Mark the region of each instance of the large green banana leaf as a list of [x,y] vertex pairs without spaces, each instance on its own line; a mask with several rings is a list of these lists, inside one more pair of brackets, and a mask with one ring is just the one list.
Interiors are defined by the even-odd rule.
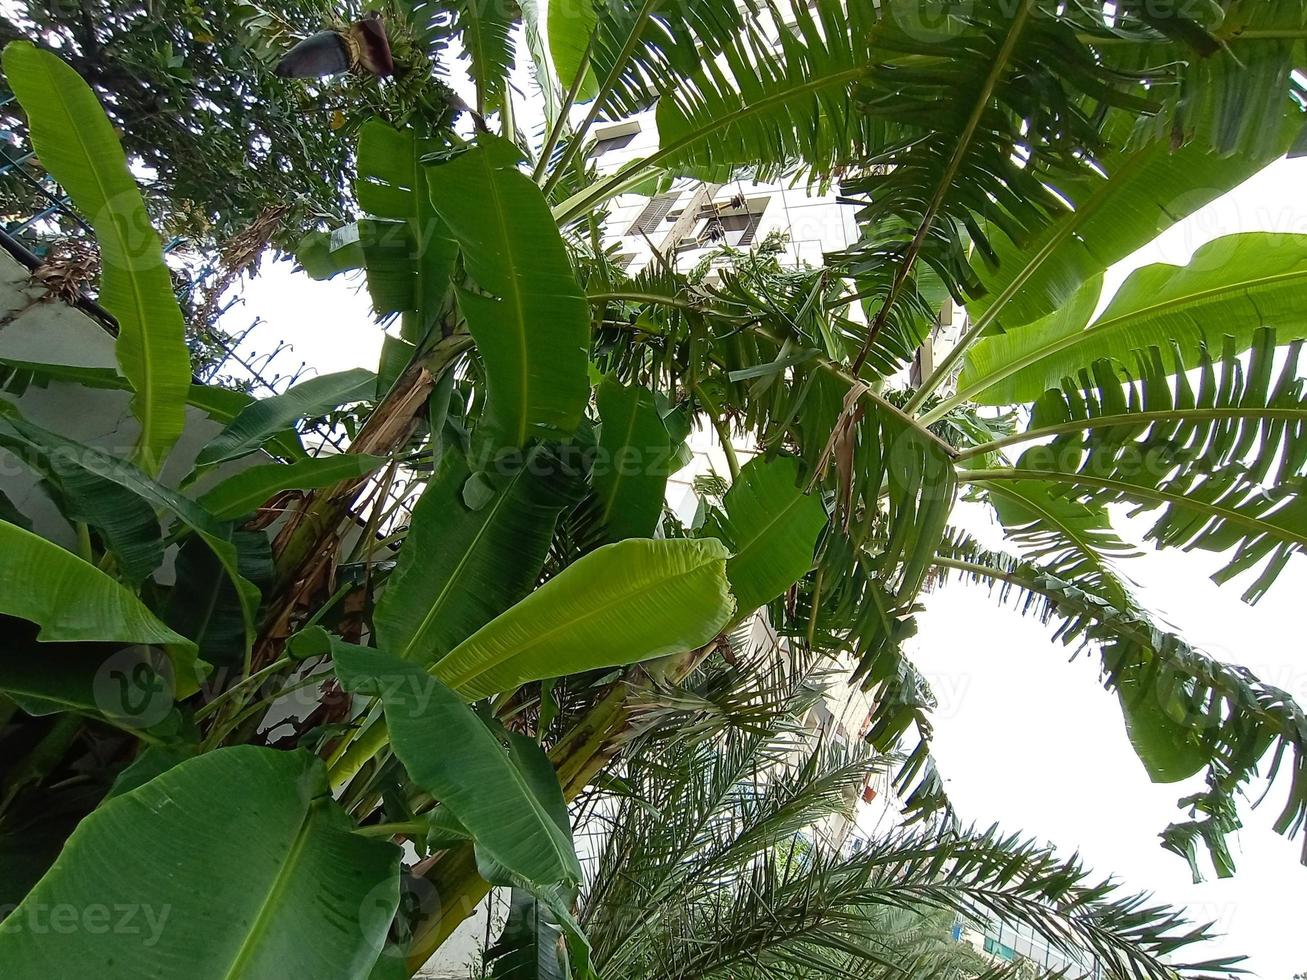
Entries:
[[228,477],[204,493],[198,502],[219,520],[236,519],[253,512],[274,494],[287,489],[308,490],[331,486],[342,481],[366,476],[387,461],[385,457],[356,454],[331,454],[294,461],[288,464],[272,463],[255,466]]
[[[1204,343],[1220,348],[1222,337],[1233,337],[1236,352],[1248,349],[1260,327],[1273,326],[1280,344],[1307,337],[1307,236],[1256,232],[1227,236],[1201,246],[1186,266],[1158,264],[1139,269],[1128,278],[1106,309],[1093,323],[1078,330],[1070,312],[981,341],[970,351],[959,384],[959,395],[993,405],[1031,402],[1102,358],[1128,359],[1131,352],[1155,348],[1178,351],[1186,368],[1197,366]],[[1093,308],[1086,291],[1072,305],[1077,315]]]
[[47,641],[94,641],[191,646],[190,641],[168,629],[132,593],[89,563],[39,536],[8,523],[0,521],[0,611],[41,625],[40,639]]
[[[349,819],[330,798],[320,761],[307,754],[243,746],[218,750],[179,764],[149,782],[104,804],[78,825],[56,862],[0,927],[0,957],[7,980],[48,980],[53,977],[110,980],[187,977],[196,980],[275,977],[366,978],[381,949],[398,902],[399,848],[353,834]],[[56,914],[73,927],[57,928]]]
[[727,575],[741,617],[781,594],[811,569],[817,537],[827,522],[826,510],[818,497],[805,494],[799,484],[798,462],[793,457],[756,458],[745,465],[723,499],[725,513],[716,521],[716,530],[734,552],[727,564]]
[[544,448],[531,449],[526,465],[496,482],[492,498],[474,511],[465,501],[462,490],[472,474],[460,449],[450,448],[414,510],[407,540],[376,610],[375,623],[382,649],[428,667],[531,591],[546,560],[556,521],[563,509],[577,503],[584,490],[583,481]]
[[501,442],[522,447],[533,434],[573,433],[579,423],[589,393],[588,354],[590,320],[587,302],[574,276],[562,239],[539,187],[517,167],[521,155],[510,142],[482,133],[474,147],[436,166],[428,174],[433,204],[461,248],[466,270],[475,288],[459,288],[459,303],[486,367],[488,391],[487,411]]
[[695,649],[711,641],[732,619],[736,608],[724,573],[728,550],[718,539],[671,540],[628,539],[590,552],[465,641],[433,666],[430,671],[470,701],[535,680],[539,680],[606,666],[619,666]]
[[1096,593],[1121,606],[1128,599],[1112,559],[1138,556],[1138,549],[1121,538],[1113,528],[1106,508],[1069,498],[1048,483],[1009,481],[987,485],[985,495],[1008,538],[1016,543],[1027,557],[1038,560],[1042,568],[1064,580],[1076,582],[1081,588],[1093,588]]
[[360,132],[356,192],[362,208],[383,221],[360,221],[358,231],[363,263],[377,314],[403,313],[402,336],[410,342],[419,343],[434,326],[451,285],[450,277],[458,249],[431,203],[428,170],[420,162],[422,156],[436,148],[434,144],[417,138],[411,129],[396,130],[377,120],[368,120]]
[[362,369],[352,369],[306,380],[290,388],[283,394],[252,402],[198,455],[197,464],[206,465],[227,461],[253,452],[299,419],[321,415],[347,403],[367,400],[376,396],[376,374]]
[[602,529],[603,541],[611,542],[631,537],[647,537],[653,534],[663,508],[671,454],[670,438],[650,391],[640,386],[624,386],[612,379],[607,379],[597,388],[596,399],[602,425],[599,437],[599,449],[591,475],[596,497],[596,520]]
[[1075,384],[1045,393],[1033,406],[1031,431],[1054,435],[1052,441],[1026,449],[1014,467],[959,470],[962,480],[989,487],[1013,484],[1033,502],[1035,492],[1065,498],[1099,510],[1108,504],[1121,503],[1158,514],[1146,536],[1162,547],[1202,548],[1222,556],[1225,567],[1213,577],[1218,583],[1258,568],[1259,574],[1245,592],[1245,601],[1254,602],[1270,587],[1291,557],[1307,548],[1307,498],[1301,494],[1301,475],[1307,451],[1301,428],[1307,404],[1299,363],[1303,343],[1278,346],[1278,334],[1263,327],[1242,354],[1229,335],[1219,357],[1203,348],[1194,372],[1182,370],[1184,352],[1153,349],[1139,358],[1134,379],[1121,364],[1101,360]]
[[1101,163],[1105,176],[1087,172],[1077,179],[1059,181],[1057,191],[1075,207],[1019,248],[1001,235],[990,238],[998,259],[997,268],[976,258],[975,269],[988,292],[967,305],[973,320],[986,315],[997,301],[1002,307],[993,314],[1006,330],[1038,320],[1065,306],[1084,284],[1156,238],[1159,234],[1249,178],[1284,154],[1301,125],[1297,112],[1286,112],[1281,120],[1274,150],[1260,155],[1220,155],[1198,140],[1173,150],[1167,141],[1157,141],[1111,155]]
[[[598,95],[598,82],[593,68],[588,62],[587,54],[597,23],[597,10],[591,3],[574,3],[569,0],[547,0],[547,29],[549,52],[559,83],[565,91],[577,84],[577,102],[589,101]],[[576,80],[584,67],[584,74],[578,85]]]
[[3,62],[8,83],[27,113],[32,143],[40,161],[92,223],[100,249],[102,273],[99,301],[119,322],[116,352],[119,368],[135,392],[133,408],[141,428],[136,457],[146,471],[156,475],[183,428],[186,398],[191,385],[191,368],[183,321],[160,245],[114,129],[87,83],[55,55],[20,40],[5,47]]
[[305,236],[295,251],[299,262],[311,277],[322,280],[353,269],[363,268],[376,315],[402,314],[401,338],[416,345],[427,335],[442,312],[458,248],[431,204],[427,171],[420,158],[438,148],[435,142],[419,139],[411,129],[395,129],[374,118],[364,123],[359,136],[356,193],[361,206],[372,216],[329,231],[315,231]]
[[94,566],[41,537],[0,520],[0,612],[36,623],[41,627],[38,639],[50,642],[110,642],[166,646],[174,657],[180,695],[192,693],[196,688],[194,669],[195,645],[163,624],[134,594]]
[[580,881],[580,870],[568,824],[560,826],[554,815],[567,813],[558,781],[538,744],[530,746],[548,771],[548,783],[540,787],[518,766],[494,732],[458,694],[416,664],[367,648],[336,642],[330,645],[336,673],[348,691],[382,697],[391,746],[415,783],[438,799],[476,840],[478,847],[513,873],[534,884]]
[[234,587],[244,625],[244,648],[252,644],[256,613],[261,599],[260,590],[242,575],[240,559],[234,543],[235,528],[230,523],[218,521],[194,501],[152,479],[132,464],[71,440],[32,424],[11,411],[6,413],[6,424],[50,454],[60,456],[66,464],[128,491],[157,510],[171,512],[210,549]]
[[[1101,298],[1104,278],[1101,274],[1092,277],[1060,308],[1030,324],[982,339],[968,351],[959,380],[959,391],[976,392],[971,397],[983,403],[1008,395],[1013,386],[995,380],[1008,367],[1027,357],[1035,346],[1067,342],[1083,334],[1097,309]],[[992,388],[980,387],[993,384]]]
[[0,400],[0,444],[41,477],[47,492],[57,501],[62,515],[69,521],[82,522],[95,531],[117,562],[122,580],[138,586],[159,567],[164,557],[164,545],[159,521],[152,507],[131,491],[80,465],[79,456],[42,443],[8,424],[7,419],[16,417],[16,409]]
[[[174,705],[175,672],[156,649],[138,645],[116,648],[110,644],[73,643],[36,645],[14,635],[12,629],[0,654],[0,690],[29,715],[40,716],[68,712],[84,715],[133,733],[145,733],[154,728],[159,736],[176,736],[178,716]],[[142,734],[148,740],[153,734]]]

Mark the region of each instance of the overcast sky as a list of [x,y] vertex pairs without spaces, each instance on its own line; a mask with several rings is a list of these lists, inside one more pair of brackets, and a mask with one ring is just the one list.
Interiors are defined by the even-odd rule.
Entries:
[[[1174,803],[1188,788],[1151,785],[1129,747],[1114,698],[1100,689],[1092,657],[1067,663],[1068,651],[1050,642],[1048,629],[997,605],[982,588],[955,586],[928,598],[913,656],[930,678],[940,701],[935,751],[955,802],[968,820],[994,821],[1056,843],[1068,853],[1078,848],[1090,864],[1166,901],[1189,906],[1199,918],[1217,920],[1228,937],[1222,948],[1249,954],[1251,971],[1268,980],[1287,980],[1307,967],[1307,871],[1298,862],[1300,845],[1277,837],[1269,828],[1285,795],[1275,791],[1234,842],[1239,877],[1193,885],[1185,862],[1161,849],[1155,835],[1179,816]],[[1307,562],[1296,560],[1257,608],[1242,604],[1236,585],[1218,589],[1207,577],[1221,564],[1210,554],[1165,552],[1129,561],[1123,569],[1141,586],[1141,598],[1209,654],[1254,668],[1262,678],[1307,703],[1307,665],[1301,604],[1307,593]],[[276,363],[286,371],[305,361],[319,372],[376,366],[382,336],[356,279],[315,284],[278,262],[252,282],[226,324],[231,330],[261,316],[254,347],[266,351],[278,337],[294,344]],[[1307,233],[1307,159],[1279,163],[1175,228],[1112,271],[1104,294],[1108,297],[1131,269],[1157,260],[1183,264],[1198,245],[1221,235],[1250,230]],[[1145,522],[1130,525],[1140,535]]]

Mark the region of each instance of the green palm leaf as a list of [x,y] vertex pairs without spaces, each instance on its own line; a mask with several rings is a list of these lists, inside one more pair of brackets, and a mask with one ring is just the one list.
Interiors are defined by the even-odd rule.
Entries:
[[1058,495],[1050,485],[1036,482],[1007,481],[988,484],[984,491],[1008,538],[1016,543],[1023,553],[1060,578],[1080,583],[1115,601],[1124,599],[1112,559],[1139,555],[1137,549],[1122,540],[1112,527],[1106,509],[1099,505],[1090,505]]
[[1074,377],[1100,359],[1155,347],[1175,351],[1177,370],[1198,366],[1204,344],[1216,344],[1222,336],[1233,339],[1236,354],[1248,349],[1260,327],[1274,326],[1281,343],[1307,337],[1307,320],[1300,314],[1307,301],[1307,236],[1249,232],[1218,239],[1199,248],[1187,266],[1153,265],[1134,272],[1095,321],[1078,327],[1075,318],[1095,305],[1092,285],[1082,292],[1067,312],[980,342],[967,355],[967,366],[959,380],[958,398],[972,398],[991,405],[1033,401],[1068,377]]
[[[807,706],[793,688],[747,728],[703,739],[652,737],[631,747],[621,789],[608,791],[616,813],[605,825],[604,845],[583,892],[581,917],[594,948],[596,968],[606,977],[808,977],[976,976],[981,958],[949,956],[948,928],[954,921],[1023,923],[1072,957],[1096,957],[1124,975],[1155,978],[1208,976],[1230,962],[1182,963],[1179,959],[1208,936],[1170,909],[1148,906],[1142,897],[1119,894],[1110,882],[1094,882],[1078,860],[1061,860],[1051,847],[997,832],[941,828],[900,829],[842,848],[822,831],[847,809],[879,762],[863,751],[843,752],[798,728]],[[937,909],[946,925],[933,931],[922,920]]]
[[[974,262],[976,272],[987,292],[967,303],[973,320],[998,323],[1008,330],[1042,319],[1067,305],[1083,286],[1181,220],[1243,182],[1285,152],[1303,122],[1287,108],[1269,118],[1281,120],[1278,129],[1268,124],[1265,129],[1276,134],[1275,146],[1258,155],[1220,155],[1198,141],[1174,148],[1165,140],[1107,154],[1100,162],[1100,168],[1062,177],[1056,184],[1057,193],[1072,209],[1057,214],[1029,240],[1017,245],[1002,235],[991,236],[995,263]],[[1125,131],[1112,134],[1114,143],[1126,137]]]
[[546,449],[532,449],[524,465],[496,482],[490,499],[473,510],[462,493],[472,473],[460,450],[450,448],[413,511],[408,537],[377,607],[375,620],[382,649],[428,666],[443,658],[477,631],[526,596],[538,582],[560,512],[578,501],[583,490],[582,480]]
[[1182,370],[1191,360],[1177,347],[1169,370],[1156,348],[1139,362],[1138,380],[1122,389],[1122,378],[1107,361],[1099,361],[1081,391],[1050,392],[1036,404],[1031,430],[1069,426],[1049,444],[1027,451],[1014,468],[962,471],[962,480],[988,487],[1018,481],[1040,481],[1053,493],[1094,506],[1112,502],[1131,502],[1146,510],[1164,509],[1148,535],[1161,547],[1198,547],[1217,552],[1234,551],[1216,578],[1219,582],[1260,566],[1260,573],[1244,596],[1253,602],[1266,591],[1290,557],[1307,547],[1307,509],[1300,494],[1307,452],[1300,425],[1304,410],[1303,382],[1296,374],[1301,343],[1290,346],[1283,369],[1276,370],[1276,335],[1263,329],[1252,338],[1252,354],[1246,371],[1230,338],[1219,362],[1202,347],[1198,352],[1199,388],[1194,392]]
[[1239,829],[1238,800],[1246,783],[1263,775],[1260,766],[1269,747],[1277,749],[1265,778],[1273,782],[1283,761],[1293,757],[1288,797],[1275,825],[1280,834],[1299,834],[1307,817],[1307,776],[1302,764],[1307,755],[1307,716],[1289,694],[1263,682],[1245,668],[1223,664],[1190,645],[1183,637],[1158,625],[1139,607],[1123,581],[1090,581],[1085,587],[1047,572],[1041,565],[982,549],[965,537],[953,536],[941,550],[940,568],[959,571],[976,580],[999,585],[1016,607],[1060,620],[1056,636],[1065,644],[1092,645],[1101,656],[1104,685],[1117,693],[1132,745],[1153,780],[1169,783],[1206,767],[1207,791],[1181,799],[1181,807],[1194,810],[1194,818],[1172,825],[1163,835],[1163,845],[1187,858],[1198,881],[1197,844],[1204,842],[1220,875],[1229,876],[1234,866],[1224,838]]
[[33,145],[47,171],[64,187],[80,212],[91,220],[100,249],[102,273],[99,301],[119,322],[116,352],[120,371],[134,389],[133,408],[141,427],[136,456],[146,471],[156,475],[182,430],[191,370],[182,317],[161,248],[113,127],[89,86],[56,56],[23,41],[6,46],[3,59],[7,80],[27,113]]
[[482,114],[501,108],[506,95],[507,80],[513,67],[515,54],[513,32],[518,20],[514,6],[499,0],[455,0],[456,19],[454,27],[461,35],[464,52],[469,64],[469,71],[477,90],[476,109]]
[[590,312],[572,272],[566,251],[539,189],[517,166],[521,156],[511,143],[483,133],[475,146],[434,167],[428,175],[434,207],[460,246],[467,273],[476,288],[459,287],[459,303],[486,367],[491,425],[507,446],[523,446],[533,434],[572,433],[579,424],[589,393],[587,361]]
[[710,642],[731,619],[736,609],[725,578],[726,548],[716,539],[645,540],[631,539],[597,549],[583,557],[480,630],[432,666],[431,672],[471,701],[524,683],[606,666],[619,666],[696,649]]

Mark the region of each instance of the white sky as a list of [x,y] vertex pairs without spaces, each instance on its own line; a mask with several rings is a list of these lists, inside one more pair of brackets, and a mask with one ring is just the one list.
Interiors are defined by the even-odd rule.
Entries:
[[[1114,697],[1101,690],[1091,655],[1067,664],[1068,650],[1051,644],[1047,628],[996,605],[983,588],[954,586],[928,598],[913,656],[941,699],[934,750],[962,816],[1053,841],[1068,853],[1078,848],[1090,865],[1166,902],[1189,906],[1196,918],[1216,920],[1227,935],[1222,951],[1247,953],[1252,974],[1270,980],[1287,980],[1307,967],[1307,869],[1298,864],[1300,844],[1280,839],[1269,829],[1285,794],[1273,793],[1232,843],[1240,874],[1234,879],[1193,885],[1185,862],[1161,849],[1155,835],[1181,814],[1174,806],[1187,787],[1151,785],[1129,747]],[[1307,595],[1307,562],[1297,560],[1257,608],[1242,604],[1236,584],[1219,589],[1206,577],[1220,567],[1213,555],[1165,551],[1131,561],[1123,568],[1141,587],[1141,598],[1207,653],[1254,668],[1261,677],[1307,703],[1307,662],[1302,611],[1295,606]],[[232,330],[262,316],[256,347],[266,351],[277,337],[294,344],[276,363],[287,371],[303,360],[322,373],[360,366],[375,369],[382,338],[358,279],[318,284],[278,262],[247,286],[244,302],[225,323]],[[1109,296],[1131,269],[1157,260],[1183,264],[1196,247],[1220,235],[1253,230],[1307,233],[1307,160],[1280,162],[1165,234],[1159,240],[1111,271],[1104,295]]]

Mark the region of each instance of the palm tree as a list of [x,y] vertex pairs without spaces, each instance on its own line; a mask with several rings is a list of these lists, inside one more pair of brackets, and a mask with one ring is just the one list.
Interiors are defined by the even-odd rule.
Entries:
[[[461,130],[398,86],[360,132],[356,161],[359,221],[309,236],[297,257],[316,276],[363,268],[377,313],[398,322],[380,370],[321,377],[261,403],[191,385],[183,325],[145,208],[112,129],[87,86],[54,56],[20,43],[6,49],[5,75],[28,116],[38,155],[96,228],[104,271],[99,302],[117,318],[118,373],[16,362],[12,388],[35,378],[130,390],[140,438],[111,452],[74,444],[7,403],[0,410],[0,443],[36,472],[77,531],[78,555],[20,527],[21,513],[0,522],[0,612],[12,617],[1,677],[12,771],[0,794],[6,848],[36,855],[13,887],[15,925],[88,901],[167,905],[174,926],[160,939],[0,929],[0,952],[16,976],[159,973],[183,962],[199,976],[403,973],[422,964],[494,883],[528,892],[566,935],[575,976],[594,973],[571,895],[582,876],[566,809],[628,745],[650,692],[683,706],[724,635],[761,611],[798,657],[833,659],[876,695],[869,745],[902,758],[894,777],[913,827],[869,855],[759,851],[757,864],[733,866],[766,894],[875,906],[886,892],[920,887],[910,910],[1011,860],[1034,910],[1043,931],[1089,944],[1121,972],[1218,972],[1155,965],[1175,938],[1172,914],[1112,903],[1054,857],[1014,839],[958,833],[929,750],[931,693],[904,653],[922,591],[960,573],[1022,591],[1099,654],[1140,756],[1155,779],[1208,778],[1164,840],[1198,867],[1200,841],[1224,875],[1240,797],[1268,753],[1293,776],[1279,830],[1298,835],[1307,812],[1307,719],[1290,697],[1155,626],[1116,570],[1130,550],[1110,522],[1118,504],[1156,513],[1153,544],[1216,551],[1254,602],[1306,543],[1304,389],[1297,372],[1307,242],[1295,235],[1239,235],[1204,246],[1189,266],[1141,269],[1095,317],[1103,270],[1294,145],[1304,121],[1295,59],[1307,27],[1302,0],[1227,1],[1198,20],[1138,3],[978,0],[925,19],[917,2],[728,5],[708,0],[645,0],[579,8],[426,1],[387,5],[386,17],[433,51],[456,36],[477,92]],[[836,185],[858,213],[860,241],[818,268],[786,269],[756,254],[712,282],[661,266],[632,280],[615,267],[602,239],[606,201],[675,177],[742,173]],[[661,515],[666,480],[695,424],[759,447],[694,528]],[[585,155],[594,122],[656,106],[659,148],[605,175]],[[969,327],[934,372],[905,389],[899,372],[929,336],[946,295],[967,306]],[[985,552],[949,525],[963,496],[994,510],[1012,553]],[[549,117],[542,134],[520,130],[507,68],[530,57]],[[340,426],[347,452],[309,454],[293,426],[328,415]],[[195,460],[175,452],[190,403],[222,428]],[[690,785],[723,775],[708,758],[691,757]],[[695,731],[692,710],[656,714],[675,733]],[[725,916],[754,893],[729,889],[711,909]],[[310,707],[285,719],[288,696],[315,687]],[[417,899],[397,916],[401,862]],[[1103,933],[1075,919],[1079,907],[1103,909]],[[157,570],[176,546],[176,580]],[[847,928],[881,935],[861,914]]]
[[[1089,966],[1097,956],[1104,970],[1152,976],[1173,976],[1175,953],[1187,944],[1183,922],[1165,909],[1145,908],[1140,897],[1117,897],[1112,884],[1092,885],[1085,869],[1028,840],[938,822],[926,828],[898,828],[869,839],[841,834],[868,779],[893,763],[866,748],[842,746],[833,731],[812,729],[809,711],[838,679],[838,669],[769,644],[757,650],[739,649],[734,668],[715,657],[694,686],[699,724],[671,729],[655,720],[667,705],[654,693],[642,704],[640,731],[612,771],[573,811],[579,835],[593,848],[576,907],[597,974],[622,980],[654,978],[872,977],[971,978],[990,975],[996,965],[954,937],[953,926],[995,920],[1026,924]],[[567,961],[557,923],[524,892],[514,891],[505,933],[487,952],[488,975],[499,978],[548,975],[539,962]],[[730,705],[721,704],[720,691],[732,691]]]

